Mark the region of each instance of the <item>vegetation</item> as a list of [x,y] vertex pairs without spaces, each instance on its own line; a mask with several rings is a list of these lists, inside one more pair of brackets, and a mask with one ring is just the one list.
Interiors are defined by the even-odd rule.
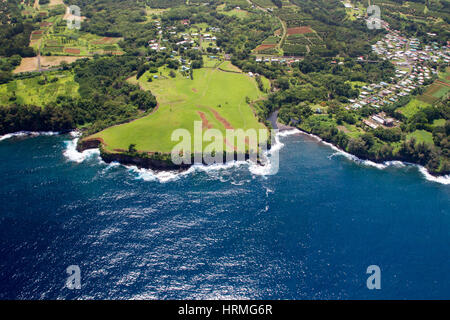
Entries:
[[[371,103],[355,110],[349,107],[370,84],[391,83],[397,75],[395,66],[372,52],[372,45],[385,36],[386,30],[369,30],[363,17],[368,0],[348,1],[360,9],[346,9],[340,0],[252,0],[253,6],[244,0],[211,0],[206,7],[201,0],[141,0],[75,0],[70,3],[80,6],[83,18],[81,30],[69,30],[63,18],[65,6],[49,6],[46,0],[41,0],[42,12],[33,8],[34,1],[9,0],[0,4],[0,113],[0,134],[21,130],[66,130],[77,127],[84,129],[84,137],[103,138],[102,152],[121,152],[128,155],[149,156],[162,158],[176,142],[169,141],[172,130],[182,127],[193,131],[193,121],[202,121],[204,127],[216,128],[224,132],[226,128],[263,128],[267,118],[273,111],[278,110],[279,121],[314,134],[361,158],[382,161],[398,159],[421,164],[437,175],[450,173],[449,146],[449,90],[450,82],[448,64],[440,60],[423,63],[431,69],[440,71],[408,95],[376,107]],[[372,0],[383,7],[383,18],[392,28],[433,48],[445,45],[449,37],[449,8],[447,0]],[[24,60],[37,55],[69,55],[89,58],[36,73],[13,74],[13,70]],[[366,125],[371,117],[381,112],[394,120],[393,125]]]
[[233,128],[246,130],[252,128],[264,128],[247,104],[245,97],[255,100],[264,96],[258,89],[256,83],[253,79],[243,74],[225,72],[215,69],[202,68],[194,71],[194,80],[178,75],[174,78],[157,79],[149,83],[145,80],[146,74],[137,81],[134,77],[129,82],[139,83],[145,88],[150,89],[157,96],[159,103],[159,109],[150,115],[123,125],[111,127],[88,138],[102,138],[106,145],[106,150],[111,152],[117,149],[125,150],[133,143],[138,151],[155,152],[169,153],[178,142],[171,140],[171,133],[178,128],[185,128],[193,134],[194,126],[194,121],[202,121],[204,129],[209,128],[216,128],[223,132],[225,137],[225,128]]

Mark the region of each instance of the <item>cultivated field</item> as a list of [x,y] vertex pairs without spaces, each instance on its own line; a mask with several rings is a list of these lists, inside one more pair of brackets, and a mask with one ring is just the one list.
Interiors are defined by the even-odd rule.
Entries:
[[57,74],[51,73],[46,75],[46,79],[44,76],[39,76],[27,79],[19,80],[15,80],[8,83],[0,85],[0,104],[7,105],[15,103],[20,104],[28,104],[32,105],[43,106],[51,101],[55,101],[58,96],[62,95],[74,97],[78,97],[78,89],[79,85],[75,81],[72,73],[67,72],[63,74]]
[[[86,58],[82,56],[41,56],[41,68],[46,69],[56,67],[60,65],[64,61],[68,63],[71,63],[79,59]],[[22,58],[21,63],[12,73],[16,73],[29,72],[38,71],[38,57],[31,57],[29,58]]]
[[288,35],[301,34],[313,33],[314,32],[310,27],[306,26],[302,27],[297,27],[289,28],[287,29],[287,33]]
[[[149,115],[129,123],[112,127],[94,135],[88,138],[102,138],[108,151],[127,150],[130,144],[135,144],[138,151],[169,153],[178,142],[171,142],[171,135],[174,130],[180,128],[186,129],[193,133],[194,121],[202,121],[204,129],[209,128],[216,128],[225,134],[225,129],[236,129],[265,128],[263,124],[259,123],[251,108],[246,102],[246,96],[252,100],[260,99],[265,95],[260,92],[254,79],[244,74],[226,72],[216,69],[202,68],[194,71],[194,81],[179,74],[174,78],[156,79],[151,82],[147,82],[147,76],[143,76],[138,80],[142,88],[149,88],[157,98],[159,105],[158,109]],[[134,77],[129,82],[137,82]]]

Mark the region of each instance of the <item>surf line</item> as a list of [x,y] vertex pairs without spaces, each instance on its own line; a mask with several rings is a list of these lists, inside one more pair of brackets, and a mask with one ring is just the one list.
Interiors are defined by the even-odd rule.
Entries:
[[416,164],[397,160],[391,161],[386,161],[382,163],[377,163],[370,160],[364,160],[341,149],[331,143],[325,141],[320,137],[310,133],[298,129],[298,133],[308,136],[327,146],[336,151],[336,153],[332,154],[329,158],[340,155],[360,165],[365,166],[369,166],[374,167],[380,170],[385,169],[389,167],[395,167],[399,168],[406,167],[416,167],[423,177],[428,181],[434,182],[446,185],[450,185],[450,175],[438,176],[434,176],[423,166]]
[[[118,166],[124,167],[130,172],[137,175],[136,179],[147,181],[158,181],[161,183],[178,180],[180,178],[196,172],[203,172],[207,173],[234,168],[247,165],[251,174],[259,176],[265,176],[272,173],[272,164],[270,155],[284,147],[284,145],[280,140],[281,137],[285,137],[300,132],[298,129],[279,131],[275,136],[275,140],[271,149],[264,152],[264,156],[266,156],[268,160],[264,166],[248,161],[231,161],[221,164],[203,165],[205,164],[195,164],[184,171],[156,171],[151,169],[139,168],[137,166],[125,165],[115,162],[110,163],[105,170]],[[101,164],[107,164],[100,158],[100,149],[88,149],[80,153],[76,148],[81,133],[73,130],[70,134],[73,139],[64,141],[66,147],[62,154],[70,161],[81,163],[88,159],[95,157]]]

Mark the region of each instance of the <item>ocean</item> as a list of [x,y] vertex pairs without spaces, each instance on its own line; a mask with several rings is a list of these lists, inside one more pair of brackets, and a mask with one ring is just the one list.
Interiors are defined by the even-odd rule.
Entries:
[[[449,177],[433,178],[420,168],[395,162],[383,166],[360,161],[305,134],[286,134],[280,138],[280,165],[278,174],[268,176],[266,169],[242,163],[211,167],[197,167],[181,174],[160,173],[101,162],[97,151],[75,152],[75,136],[49,134],[30,137],[2,137],[0,143],[0,299],[434,299],[450,299],[450,192]],[[79,266],[81,290],[66,288],[67,268],[71,265]],[[372,265],[380,266],[380,289],[369,290],[366,284],[368,277],[367,268]]]

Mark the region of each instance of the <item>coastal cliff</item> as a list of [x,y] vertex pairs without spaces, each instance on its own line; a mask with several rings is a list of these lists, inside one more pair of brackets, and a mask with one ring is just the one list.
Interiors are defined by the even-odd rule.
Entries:
[[[106,151],[103,147],[104,142],[99,138],[80,140],[77,145],[77,151],[82,152],[89,149],[100,148],[100,155],[103,161],[107,163],[118,162],[124,165],[133,165],[142,168],[156,170],[180,170],[180,171],[189,169],[194,163],[192,154],[192,159],[191,164],[176,164],[172,162],[170,154],[164,154],[154,153],[154,154],[134,152],[135,153],[124,152],[126,151],[114,153]],[[235,152],[232,159],[236,161],[243,157],[246,160],[250,159],[249,153],[239,154]],[[227,160],[225,152],[223,158],[223,162],[224,164]],[[261,164],[259,158],[257,163]],[[204,161],[201,163],[207,165]],[[267,147],[270,149],[270,145]]]

